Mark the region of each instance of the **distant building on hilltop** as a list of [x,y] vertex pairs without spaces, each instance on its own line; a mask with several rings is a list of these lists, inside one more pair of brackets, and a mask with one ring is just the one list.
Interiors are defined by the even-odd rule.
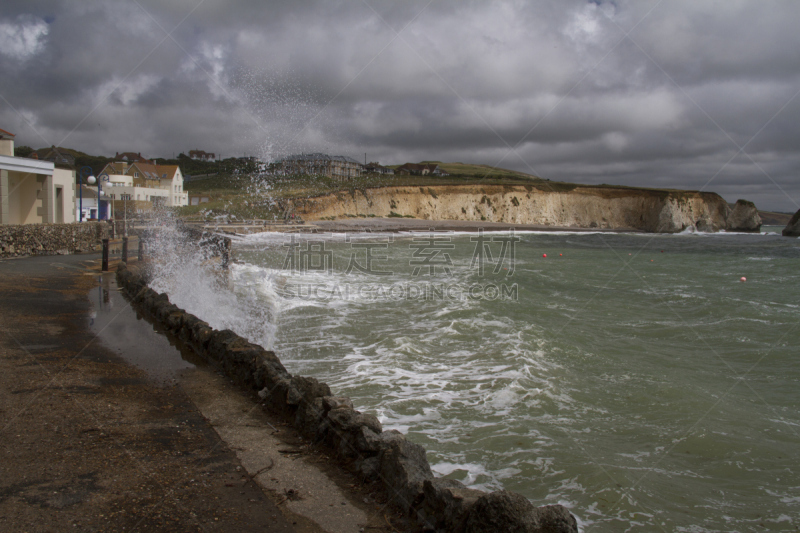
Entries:
[[200,150],[190,150],[188,155],[192,160],[207,161],[215,161],[216,157],[215,153],[210,153]]
[[395,173],[394,169],[388,167],[382,166],[376,162],[371,162],[364,166],[364,172],[370,174],[392,175],[396,174]]
[[44,156],[40,156],[39,159],[45,161],[49,161],[58,164],[74,167],[75,163],[75,158],[70,154],[62,151],[55,146],[51,146],[51,148],[46,152]]
[[332,156],[320,153],[294,155],[284,158],[281,162],[281,168],[285,174],[296,174],[319,175],[325,176],[336,179],[348,179],[362,175],[363,170],[363,165],[355,159],[345,156]]
[[136,162],[154,164],[154,161],[144,158],[139,151],[139,153],[128,152],[116,153],[114,157],[115,161],[123,161],[131,163]]
[[189,205],[195,206],[204,203],[209,203],[212,197],[207,194],[189,194]]
[[438,164],[432,163],[419,164],[411,163],[407,163],[397,168],[397,173],[406,174],[406,173],[414,175],[425,175],[448,176],[449,174],[441,168]]

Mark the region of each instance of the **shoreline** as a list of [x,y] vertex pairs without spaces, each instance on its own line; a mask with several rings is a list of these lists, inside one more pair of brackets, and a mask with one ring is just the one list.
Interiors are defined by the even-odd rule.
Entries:
[[452,220],[432,220],[405,218],[389,218],[372,217],[343,220],[327,221],[320,220],[308,222],[324,232],[346,232],[350,231],[367,232],[400,232],[433,230],[440,231],[478,232],[482,230],[486,232],[525,231],[558,232],[646,233],[645,231],[632,228],[591,228],[554,226],[530,224],[514,224],[499,222]]
[[500,530],[534,524],[543,531],[578,533],[577,521],[567,508],[558,504],[536,506],[520,494],[504,490],[490,492],[469,488],[459,481],[435,476],[428,462],[426,450],[397,430],[384,430],[377,416],[356,410],[350,398],[336,395],[327,384],[312,377],[289,374],[275,353],[248,341],[231,330],[216,330],[201,319],[170,302],[166,294],[158,294],[148,286],[148,275],[137,268],[120,263],[117,272],[118,283],[129,295],[136,307],[152,317],[202,357],[212,362],[240,387],[259,394],[266,409],[282,417],[302,434],[348,465],[352,472],[365,481],[378,483],[389,496],[389,503],[414,526],[429,530],[464,531],[488,531],[501,524]]
[[1,260],[0,314],[6,327],[0,334],[0,383],[0,433],[5,443],[0,460],[5,498],[0,499],[0,529],[17,531],[37,529],[62,530],[75,528],[110,531],[175,528],[185,531],[271,531],[287,533],[355,533],[366,526],[375,531],[396,531],[403,522],[387,523],[382,510],[385,495],[360,481],[282,421],[259,408],[258,401],[231,384],[216,367],[191,361],[194,367],[170,365],[167,359],[181,359],[180,340],[152,320],[146,320],[119,291],[114,272],[101,273],[99,253],[53,257],[43,256]]
[[358,218],[339,220],[319,220],[305,221],[299,224],[255,224],[251,223],[209,224],[186,223],[186,226],[197,228],[201,230],[232,235],[244,235],[258,233],[392,233],[431,231],[463,232],[467,233],[520,231],[527,232],[615,233],[627,233],[646,234],[646,231],[630,227],[610,228],[595,228],[525,224],[515,224],[499,222],[452,220],[433,220],[408,218],[358,217]]

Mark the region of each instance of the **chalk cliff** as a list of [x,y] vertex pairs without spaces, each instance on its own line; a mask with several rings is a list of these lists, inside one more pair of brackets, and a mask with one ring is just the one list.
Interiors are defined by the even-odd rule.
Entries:
[[740,199],[736,203],[728,216],[728,230],[733,231],[755,232],[759,231],[762,223],[760,216],[753,202]]
[[570,186],[555,183],[560,190],[547,190],[547,186],[519,185],[457,185],[422,187],[392,187],[357,190],[317,197],[292,200],[291,205],[306,221],[351,216],[407,216],[428,220],[466,220],[581,228],[636,229],[650,232],[671,233],[694,227],[701,231],[716,231],[728,229],[731,223],[746,220],[751,213],[758,217],[755,206],[742,206],[734,219],[730,218],[732,211],[724,199],[714,193],[605,187]]
[[782,232],[782,236],[800,237],[800,210],[798,210],[792,217],[787,225]]

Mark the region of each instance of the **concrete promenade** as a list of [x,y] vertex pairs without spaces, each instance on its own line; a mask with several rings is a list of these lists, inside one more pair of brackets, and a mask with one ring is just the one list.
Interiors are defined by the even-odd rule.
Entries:
[[[322,532],[391,531],[380,496],[331,464],[336,463],[310,447],[279,420],[269,420],[253,401],[213,370],[180,351],[134,312],[118,292],[112,274],[99,273],[100,254],[33,257],[0,261],[0,531],[229,531]],[[153,364],[152,356],[170,351],[169,362]]]

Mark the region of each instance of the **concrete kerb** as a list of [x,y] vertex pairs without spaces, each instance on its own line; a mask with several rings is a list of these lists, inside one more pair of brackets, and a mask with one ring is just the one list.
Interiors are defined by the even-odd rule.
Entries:
[[356,411],[350,398],[334,396],[328,385],[310,377],[291,375],[274,353],[248,341],[230,330],[216,331],[201,319],[173,305],[166,294],[159,294],[147,286],[147,276],[140,268],[120,262],[117,268],[118,283],[129,295],[135,304],[206,359],[218,365],[231,379],[244,388],[256,392],[269,409],[282,415],[303,434],[333,451],[367,480],[382,482],[393,503],[426,531],[471,532],[487,531],[488,524],[502,525],[503,529],[531,532],[577,532],[576,519],[561,505],[534,507],[525,497],[505,491],[487,493],[467,488],[458,481],[434,478],[423,447],[407,440],[403,434],[393,430],[385,432],[376,416]]

